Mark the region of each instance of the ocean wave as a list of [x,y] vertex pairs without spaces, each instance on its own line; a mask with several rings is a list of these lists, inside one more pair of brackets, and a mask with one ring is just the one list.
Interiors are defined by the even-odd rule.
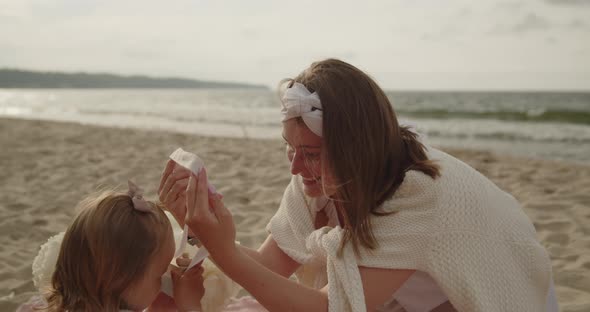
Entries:
[[417,130],[428,137],[439,138],[473,139],[480,140],[497,140],[513,142],[520,142],[531,141],[549,143],[559,142],[577,144],[581,144],[590,143],[590,127],[586,125],[558,123],[525,123],[518,121],[484,120],[478,119],[416,119],[412,118],[411,123],[416,125]]
[[547,122],[566,123],[590,125],[590,112],[584,111],[560,110],[549,110],[540,108],[536,108],[525,111],[457,111],[442,109],[406,110],[398,110],[398,115],[416,118],[456,119],[490,119],[508,121],[535,122]]

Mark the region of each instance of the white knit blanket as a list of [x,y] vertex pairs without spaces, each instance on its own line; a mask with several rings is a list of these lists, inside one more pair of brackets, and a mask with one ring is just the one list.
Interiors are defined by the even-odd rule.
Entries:
[[[304,266],[298,273],[301,283],[318,288],[329,282],[329,311],[366,311],[365,300],[358,266],[394,269],[415,269],[429,274],[439,285],[455,308],[460,311],[544,311],[551,277],[550,260],[545,250],[536,239],[535,229],[516,200],[475,170],[457,159],[433,148],[429,148],[429,158],[435,160],[441,167],[442,176],[434,180],[419,171],[409,171],[394,197],[381,207],[381,211],[396,211],[392,215],[372,218],[373,231],[379,245],[378,249],[372,251],[361,248],[360,256],[356,257],[350,243],[345,246],[342,257],[336,256],[344,230],[338,226],[314,230],[314,201],[303,194],[301,177],[295,175],[285,192],[279,209],[266,228],[284,252]],[[318,272],[317,268],[326,268],[327,273]]]

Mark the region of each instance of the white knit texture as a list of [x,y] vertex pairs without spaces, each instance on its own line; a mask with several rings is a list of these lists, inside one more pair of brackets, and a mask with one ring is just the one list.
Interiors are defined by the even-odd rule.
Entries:
[[[356,257],[350,243],[345,246],[342,257],[336,257],[344,231],[339,226],[314,229],[314,215],[309,204],[312,200],[304,195],[301,178],[295,175],[285,192],[279,209],[267,227],[280,248],[292,258],[304,265],[298,272],[301,281],[312,287],[322,287],[309,274],[316,274],[317,278],[327,280],[329,284],[329,311],[366,311],[365,302],[358,266],[395,269],[415,269],[429,274],[437,283],[458,311],[544,311],[551,274],[550,260],[545,250],[539,243],[533,226],[517,201],[475,170],[457,159],[430,147],[427,155],[441,167],[441,177],[434,179],[418,171],[409,171],[400,187],[391,200],[387,201],[379,210],[396,213],[386,216],[373,216],[371,222],[379,247],[375,250],[360,249],[360,256]],[[326,264],[327,279],[317,270]]]

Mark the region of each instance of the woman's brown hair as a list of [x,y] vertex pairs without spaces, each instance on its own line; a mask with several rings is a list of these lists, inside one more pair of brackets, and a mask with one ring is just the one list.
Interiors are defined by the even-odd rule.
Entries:
[[99,196],[88,198],[79,204],[80,212],[65,233],[52,279],[52,289],[47,298],[49,311],[118,311],[127,304],[122,299],[123,292],[143,276],[154,254],[159,251],[159,244],[155,243],[172,231],[170,223],[164,212],[153,203],[147,202],[151,207],[150,212],[143,212],[135,209],[130,195],[106,192]]
[[440,175],[438,166],[428,159],[424,145],[417,140],[417,135],[406,127],[399,125],[391,103],[381,88],[366,74],[352,65],[335,59],[327,59],[313,64],[290,82],[289,87],[295,82],[303,84],[311,92],[318,92],[322,105],[323,114],[322,177],[329,170],[338,182],[336,194],[332,196],[344,220],[345,235],[341,245],[341,249],[348,241],[352,241],[355,252],[358,252],[359,244],[370,249],[377,248],[377,243],[372,231],[370,215],[384,215],[376,211],[384,202],[392,197],[403,181],[407,170],[418,170],[434,179]]

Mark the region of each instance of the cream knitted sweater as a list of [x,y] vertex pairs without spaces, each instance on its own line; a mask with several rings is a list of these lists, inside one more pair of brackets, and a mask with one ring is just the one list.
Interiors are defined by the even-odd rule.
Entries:
[[[337,253],[343,233],[339,226],[314,229],[315,212],[311,208],[312,200],[303,194],[301,177],[295,175],[285,192],[279,209],[267,227],[280,248],[292,258],[303,265],[298,274],[301,283],[318,288],[329,283],[329,311],[366,311],[365,302],[358,266],[397,269],[413,269],[425,272],[435,280],[458,311],[544,311],[551,277],[550,260],[545,250],[536,239],[535,229],[516,200],[475,170],[457,159],[430,147],[427,155],[441,167],[441,177],[434,179],[418,171],[409,171],[393,198],[380,207],[381,211],[396,211],[392,215],[379,217],[373,216],[371,222],[379,247],[371,251],[361,248],[360,257],[355,256],[351,245],[347,243],[340,258]],[[317,268],[327,268],[326,273],[318,272]],[[323,285],[321,273],[326,277]]]

